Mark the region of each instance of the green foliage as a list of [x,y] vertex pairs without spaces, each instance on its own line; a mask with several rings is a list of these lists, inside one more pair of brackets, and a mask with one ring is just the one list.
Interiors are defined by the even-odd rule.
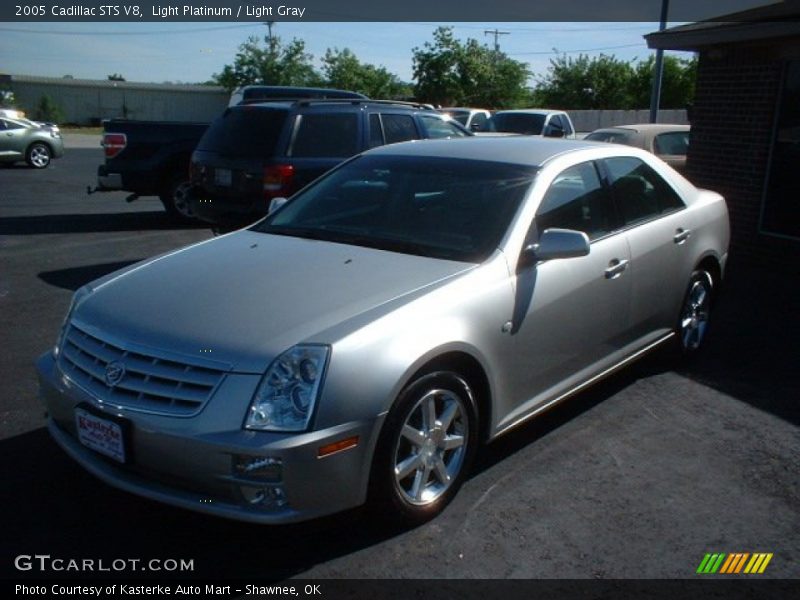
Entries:
[[111,81],[118,81],[123,82],[127,80],[119,73],[115,73],[113,74],[109,75],[108,74],[107,79]]
[[[693,101],[694,95],[697,70],[697,59],[694,57],[690,59],[681,59],[665,54],[663,62],[663,71],[660,101],[660,108],[669,109],[681,109]],[[646,60],[636,64],[631,85],[631,90],[634,104],[638,107],[649,107],[655,57],[651,56]]]
[[14,95],[12,91],[8,90],[0,90],[0,108],[12,108],[16,105],[16,100]]
[[[534,104],[575,110],[582,109],[641,109],[649,107],[654,63],[654,57],[635,63],[628,63],[606,55],[591,58],[582,54],[575,59],[563,55],[551,60],[547,75],[539,79],[534,94]],[[665,55],[660,108],[684,108],[693,98],[697,64],[696,59],[687,60]]]
[[55,103],[51,97],[47,95],[42,95],[34,111],[34,119],[38,121],[50,122],[58,124],[64,122],[65,118],[61,107]]
[[270,39],[267,35],[261,40],[253,35],[240,46],[233,65],[225,65],[221,73],[213,75],[214,82],[230,91],[242,86],[254,84],[288,86],[314,86],[323,84],[321,78],[312,65],[313,56],[305,51],[305,41],[295,38],[287,44],[283,44],[277,35]]
[[353,52],[346,48],[342,50],[336,48],[327,50],[323,62],[323,70],[326,86],[358,92],[364,94],[371,98],[396,99],[409,96],[411,92],[410,85],[402,82],[398,77],[382,67],[360,62]]
[[465,105],[493,108],[506,108],[523,104],[528,95],[526,84],[529,73],[527,64],[513,60],[503,53],[492,50],[473,39],[469,39],[464,44],[454,37],[452,27],[438,27],[433,34],[433,42],[426,42],[423,47],[413,49],[413,72],[416,83],[415,92],[418,99],[422,101],[445,106]]

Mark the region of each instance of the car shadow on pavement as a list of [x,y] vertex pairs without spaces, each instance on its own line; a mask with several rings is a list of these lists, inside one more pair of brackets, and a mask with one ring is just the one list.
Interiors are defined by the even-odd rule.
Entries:
[[[119,491],[97,480],[72,461],[51,439],[44,427],[0,442],[0,475],[6,500],[4,506],[15,509],[3,511],[0,522],[3,535],[0,544],[4,556],[39,553],[65,558],[104,558],[108,563],[115,558],[194,560],[194,572],[171,574],[178,577],[275,580],[297,575],[317,564],[371,546],[400,533],[401,529],[373,518],[365,525],[364,510],[358,509],[296,525],[267,526],[242,523],[177,509]],[[0,569],[0,577],[24,576],[92,579],[93,573],[22,573],[15,571],[10,559]],[[124,574],[131,577],[163,578],[171,573],[133,572]]]
[[42,272],[38,274],[39,279],[48,284],[61,288],[75,291],[87,283],[145,259],[144,258],[125,261],[106,263]]
[[677,368],[678,373],[717,390],[795,425],[800,425],[800,370],[798,366],[798,334],[800,330],[800,314],[796,310],[800,289],[800,279],[760,266],[736,264],[731,268],[712,312],[707,343],[696,359]]
[[187,224],[178,222],[162,211],[144,211],[140,212],[89,214],[66,214],[12,217],[0,218],[0,235],[24,235],[81,233],[150,230],[197,229],[207,229],[209,225],[198,222]]

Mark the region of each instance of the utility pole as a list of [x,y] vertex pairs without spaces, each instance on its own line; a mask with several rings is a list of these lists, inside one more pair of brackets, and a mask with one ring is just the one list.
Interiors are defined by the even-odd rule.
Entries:
[[273,39],[272,28],[275,22],[273,21],[269,21],[264,24],[268,26],[268,35],[270,47],[272,47]]
[[[659,48],[656,52],[651,92],[650,113],[650,123],[656,123],[657,121],[659,107],[663,74],[663,49]],[[659,31],[663,31],[666,27],[669,0],[662,0]]]
[[496,28],[493,30],[485,30],[484,33],[485,35],[489,34],[494,36],[494,48],[495,52],[499,53],[499,44],[498,37],[501,35],[508,35],[511,33],[507,31],[500,31]]

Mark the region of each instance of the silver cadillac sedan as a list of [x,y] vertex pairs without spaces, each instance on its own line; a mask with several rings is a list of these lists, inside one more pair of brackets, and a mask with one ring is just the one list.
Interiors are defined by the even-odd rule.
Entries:
[[251,227],[140,263],[84,286],[75,295],[55,347],[37,362],[52,437],[82,466],[111,485],[167,504],[246,521],[280,524],[312,518],[369,502],[408,522],[419,522],[441,511],[463,483],[476,449],[662,344],[672,344],[686,355],[698,351],[704,339],[712,303],[724,274],[729,242],[728,214],[722,196],[695,187],[652,154],[625,146],[523,137],[412,142],[386,146],[357,156],[319,179]]

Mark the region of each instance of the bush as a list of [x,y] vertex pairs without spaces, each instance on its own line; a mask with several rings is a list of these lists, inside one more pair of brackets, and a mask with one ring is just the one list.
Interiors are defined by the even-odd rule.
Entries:
[[65,119],[62,109],[54,102],[52,98],[44,94],[39,101],[34,112],[34,118],[39,121],[51,122],[57,124],[63,122]]

